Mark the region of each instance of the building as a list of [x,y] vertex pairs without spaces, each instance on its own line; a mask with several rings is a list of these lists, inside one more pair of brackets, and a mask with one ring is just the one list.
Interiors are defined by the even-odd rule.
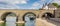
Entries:
[[50,4],[44,6],[43,9],[50,10],[57,10],[57,9],[54,5],[50,3]]

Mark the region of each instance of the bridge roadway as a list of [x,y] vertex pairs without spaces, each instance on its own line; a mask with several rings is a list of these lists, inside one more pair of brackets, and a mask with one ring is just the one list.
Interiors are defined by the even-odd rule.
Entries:
[[60,26],[60,18],[52,18],[48,21],[51,23],[55,24],[56,26]]
[[41,19],[37,19],[36,24],[37,22],[36,26],[60,26],[60,18],[50,18],[49,20]]

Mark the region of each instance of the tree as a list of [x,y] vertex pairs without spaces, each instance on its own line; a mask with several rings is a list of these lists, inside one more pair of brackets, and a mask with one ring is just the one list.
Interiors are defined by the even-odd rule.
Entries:
[[58,8],[58,4],[56,3],[52,3],[52,4]]

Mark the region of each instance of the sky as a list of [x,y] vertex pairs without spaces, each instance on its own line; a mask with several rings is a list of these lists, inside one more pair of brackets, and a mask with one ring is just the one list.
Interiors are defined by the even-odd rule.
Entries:
[[60,6],[60,0],[0,0],[0,9],[34,9],[38,10],[38,9],[42,8],[43,4],[47,3],[48,4],[52,2],[55,2],[59,4]]

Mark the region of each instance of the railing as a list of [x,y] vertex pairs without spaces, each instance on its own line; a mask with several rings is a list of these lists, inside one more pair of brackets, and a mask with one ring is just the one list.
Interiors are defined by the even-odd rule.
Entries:
[[60,23],[60,18],[50,18],[49,20]]

